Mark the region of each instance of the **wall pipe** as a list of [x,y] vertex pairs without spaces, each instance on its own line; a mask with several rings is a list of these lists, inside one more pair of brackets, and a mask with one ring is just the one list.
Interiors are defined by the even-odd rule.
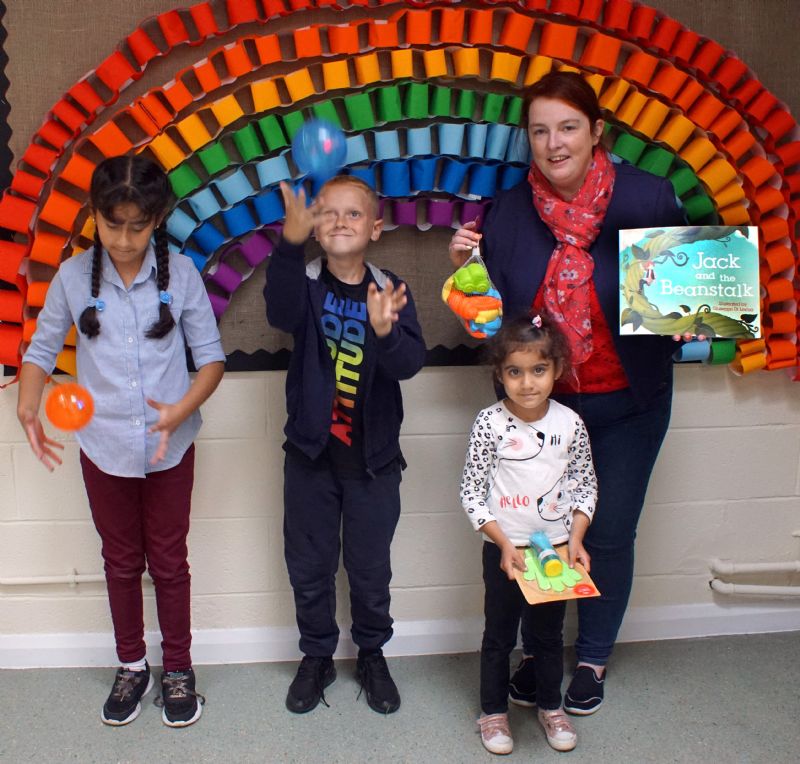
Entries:
[[[751,584],[732,583],[720,580],[717,576],[729,576],[739,574],[783,573],[790,574],[800,573],[800,561],[748,563],[740,563],[721,560],[715,557],[710,564],[710,570],[714,576],[709,583],[712,590],[720,594],[757,595],[767,595],[785,597],[793,597],[800,596],[800,586],[785,585]],[[791,534],[795,537],[800,537],[800,531],[795,531]]]
[[722,581],[714,577],[709,583],[712,590],[718,593],[728,595],[732,594],[749,595],[768,595],[786,597],[800,596],[800,586],[758,585],[736,584]]
[[[0,578],[0,586],[6,587],[17,586],[58,585],[65,584],[71,586],[89,583],[106,583],[106,579],[104,574],[78,574],[75,569],[71,574],[48,576],[16,577],[10,577]],[[145,582],[151,583],[149,576],[145,575],[144,578]]]
[[711,572],[716,576],[724,576],[738,574],[765,573],[800,573],[800,561],[774,562],[752,563],[741,563],[725,561],[718,559],[712,559],[710,566]]

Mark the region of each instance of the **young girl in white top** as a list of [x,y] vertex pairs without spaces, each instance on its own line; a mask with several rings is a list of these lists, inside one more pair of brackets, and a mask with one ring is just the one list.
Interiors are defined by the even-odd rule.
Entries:
[[[162,719],[168,726],[186,726],[200,718],[202,698],[196,693],[190,653],[190,581],[186,541],[188,531],[194,460],[194,439],[201,424],[198,407],[213,393],[222,377],[225,359],[213,313],[200,275],[189,257],[169,254],[164,220],[173,199],[169,182],[161,168],[146,157],[128,155],[105,160],[94,170],[89,199],[96,226],[93,248],[63,262],[50,287],[20,373],[18,416],[36,457],[51,471],[61,462],[59,443],[46,436],[38,413],[44,387],[72,323],[78,325],[77,378],[93,397],[95,416],[76,436],[92,517],[101,539],[109,601],[120,667],[101,715],[103,723],[116,726],[130,723],[141,711],[140,699],[154,685],[145,655],[141,578],[146,566],[153,578],[159,623],[163,640]],[[185,347],[189,346],[198,373],[192,383],[187,370]]]
[[522,608],[534,608],[538,718],[550,745],[558,751],[573,750],[578,739],[562,707],[564,601],[528,606],[516,581],[514,570],[525,571],[524,550],[533,531],[544,530],[552,544],[568,543],[570,567],[578,560],[589,570],[590,560],[582,542],[592,517],[596,500],[596,483],[587,431],[580,417],[570,409],[549,398],[555,381],[570,370],[568,343],[552,322],[541,316],[506,321],[487,347],[497,382],[503,386],[506,398],[479,412],[471,431],[461,487],[461,502],[474,528],[484,533],[483,558],[485,629],[481,649],[480,694],[482,714],[478,721],[485,749],[498,754],[511,753],[513,743],[507,717],[510,655],[516,644]]

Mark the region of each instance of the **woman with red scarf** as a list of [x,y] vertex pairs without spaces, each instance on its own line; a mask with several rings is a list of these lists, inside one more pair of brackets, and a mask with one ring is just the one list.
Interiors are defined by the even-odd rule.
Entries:
[[[557,387],[553,397],[579,413],[588,427],[598,483],[598,505],[584,542],[592,560],[592,575],[603,596],[578,600],[579,630],[576,642],[577,668],[565,696],[565,711],[583,716],[596,712],[603,700],[605,669],[626,609],[633,577],[634,539],[649,479],[669,422],[672,392],[672,339],[656,336],[621,338],[619,332],[618,230],[622,229],[686,224],[670,182],[625,163],[614,163],[601,144],[604,124],[595,92],[579,74],[553,71],[528,89],[522,115],[534,159],[527,180],[497,195],[485,220],[468,223],[451,237],[450,257],[456,267],[462,264],[471,249],[479,243],[491,277],[502,297],[505,317],[547,311],[568,337],[577,373]],[[521,705],[535,705],[536,669],[523,617],[523,660],[510,682],[509,698]]]

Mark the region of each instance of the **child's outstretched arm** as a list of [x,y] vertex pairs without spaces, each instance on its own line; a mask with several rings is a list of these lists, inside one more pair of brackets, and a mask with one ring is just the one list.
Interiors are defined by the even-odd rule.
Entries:
[[590,518],[581,511],[574,511],[572,518],[568,543],[568,548],[569,566],[573,569],[576,562],[581,563],[588,573],[590,566],[591,558],[583,543],[584,536],[591,522]]
[[313,230],[314,220],[314,206],[306,207],[306,193],[301,186],[296,194],[289,184],[282,182],[280,187],[285,209],[285,221],[281,239],[267,263],[267,277],[264,292],[267,320],[270,325],[287,332],[292,333],[305,319],[306,301],[305,297],[307,288],[305,274],[304,245]]
[[280,188],[285,210],[285,220],[283,230],[283,237],[292,244],[302,244],[310,237],[314,224],[314,206],[307,207],[305,191],[301,185],[296,193],[288,183],[281,181]]
[[377,363],[381,372],[390,378],[398,380],[409,379],[424,366],[426,349],[411,292],[403,281],[384,271],[387,277],[384,289],[380,290],[374,283],[370,283],[367,299],[367,307],[370,323],[378,339],[378,352]]
[[469,442],[462,478],[460,496],[463,507],[475,530],[482,532],[501,549],[501,568],[512,581],[515,576],[514,570],[526,571],[526,567],[523,551],[516,548],[502,530],[489,509],[486,501],[490,472],[497,455],[497,441],[491,427],[489,414],[484,410],[478,414],[470,433]]
[[589,436],[584,423],[581,419],[576,417],[574,436],[568,450],[569,462],[567,468],[567,476],[573,485],[572,496],[572,503],[573,509],[582,512],[588,517],[590,523],[594,514],[597,498],[597,481],[592,458]]
[[27,351],[20,370],[17,415],[35,455],[48,470],[52,471],[63,461],[54,449],[63,450],[63,445],[46,436],[39,415],[42,395],[49,374],[55,366],[57,355],[63,347],[65,337],[73,321],[60,271],[55,274],[49,286],[44,306],[37,317],[37,327]]
[[590,567],[590,556],[583,545],[583,539],[593,517],[597,499],[597,481],[594,469],[588,433],[582,420],[577,418],[573,440],[569,448],[569,461],[567,472],[570,479],[575,486],[572,493],[573,506],[568,547],[569,564],[572,568],[577,560],[589,571]]
[[47,377],[47,373],[38,365],[31,363],[23,363],[20,373],[18,399],[17,416],[25,432],[31,448],[36,456],[48,470],[52,472],[56,466],[62,464],[62,459],[54,449],[63,450],[63,444],[53,440],[46,436],[39,416],[39,410],[42,396]]
[[224,374],[224,363],[219,361],[209,363],[201,366],[197,373],[194,381],[183,397],[177,402],[173,404],[168,404],[149,399],[147,403],[159,412],[159,421],[148,430],[152,433],[160,432],[159,444],[150,464],[156,464],[166,457],[170,437],[172,433],[183,421],[205,402],[216,389]]

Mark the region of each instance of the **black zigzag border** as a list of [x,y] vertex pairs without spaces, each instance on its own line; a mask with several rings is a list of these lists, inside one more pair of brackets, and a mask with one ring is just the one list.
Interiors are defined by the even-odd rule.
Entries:
[[[5,72],[8,59],[5,49],[5,44],[8,34],[4,24],[7,10],[5,3],[0,0],[0,195],[8,187],[12,178],[11,166],[12,162],[12,156],[10,146],[11,128],[8,120],[10,109],[6,96],[10,84]],[[4,367],[4,374],[13,375],[17,369],[13,367]],[[11,238],[10,232],[0,230],[0,237]]]
[[12,157],[10,147],[11,128],[8,119],[10,112],[10,106],[6,98],[7,91],[10,84],[5,72],[8,61],[8,57],[5,51],[5,42],[8,36],[4,23],[7,9],[5,4],[0,0],[0,191],[4,190],[10,184],[12,176],[11,169]]

